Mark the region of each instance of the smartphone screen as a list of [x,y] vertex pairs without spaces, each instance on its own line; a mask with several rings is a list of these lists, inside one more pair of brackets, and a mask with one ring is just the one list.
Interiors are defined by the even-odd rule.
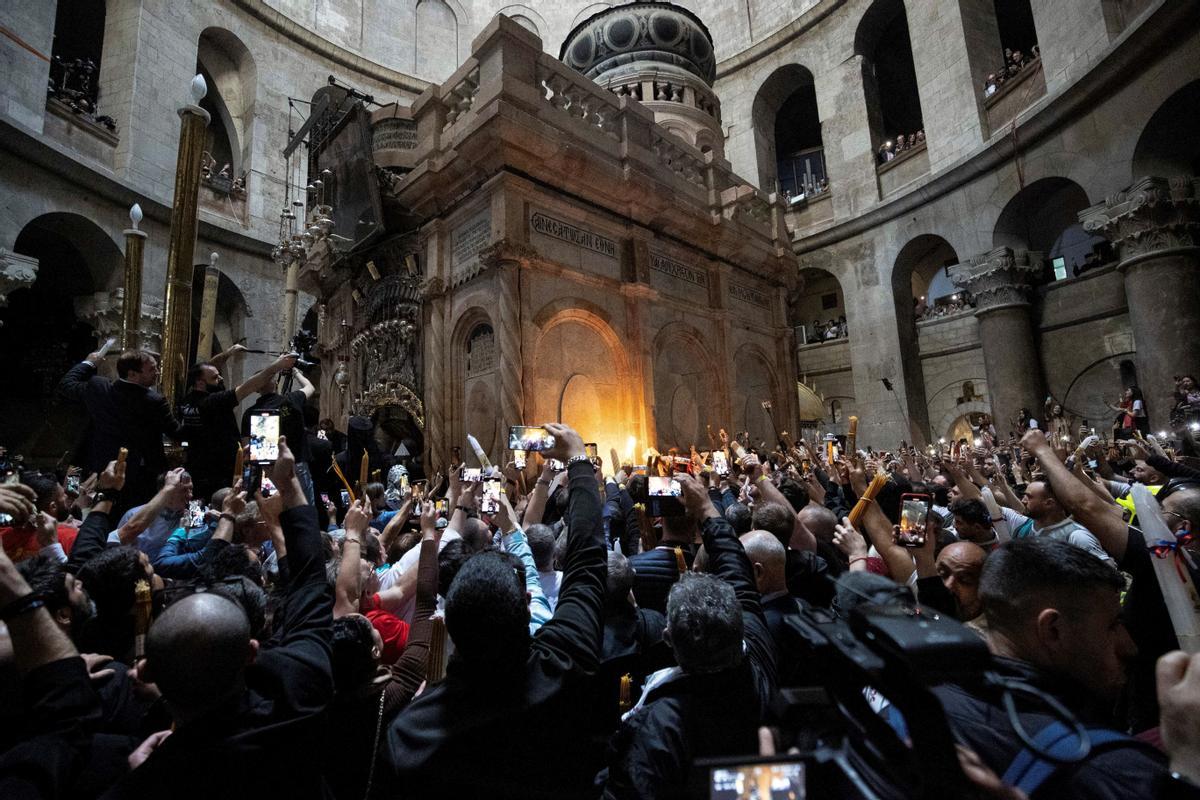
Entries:
[[590,458],[598,458],[598,445],[595,443],[585,443],[585,454]]
[[544,427],[536,426],[511,426],[509,432],[509,449],[530,452],[540,452],[554,448],[555,442],[554,438]]
[[489,480],[484,482],[484,487],[482,496],[480,502],[480,512],[484,514],[494,514],[498,512],[499,508],[499,499],[501,484],[500,480]]
[[652,497],[672,497],[677,498],[681,496],[681,487],[677,479],[663,476],[648,476],[648,494]]
[[926,524],[928,517],[931,500],[930,495],[918,494],[904,494],[901,498],[901,512],[897,542],[906,547],[922,547],[925,543]]
[[525,451],[521,450],[513,450],[514,466],[519,470],[525,469],[526,465],[526,456]]
[[777,761],[764,763],[749,763],[742,765],[713,768],[711,774],[709,798],[713,800],[740,800],[747,797],[764,798],[784,798],[803,800],[806,796],[806,780],[805,765],[803,761]]
[[463,468],[460,472],[460,482],[467,483],[478,482],[482,480],[482,468]]
[[447,499],[443,498],[435,501],[435,510],[439,517],[447,517],[449,508]]
[[261,479],[261,493],[263,497],[268,497],[276,493],[277,489],[271,480],[264,474]]
[[566,467],[562,461],[555,459],[548,459],[547,463],[552,471],[556,472],[560,472]]
[[279,450],[278,445],[280,433],[280,417],[278,411],[263,411],[251,415],[250,434],[250,459],[255,463],[262,464],[273,463],[278,457]]
[[327,505],[331,502],[328,494],[322,493],[320,497],[322,504]]
[[340,496],[342,503],[342,505],[347,507],[351,504],[349,492],[344,490],[340,491]]
[[729,464],[725,451],[714,451],[712,455],[714,473],[715,472],[720,475],[727,475],[729,472]]

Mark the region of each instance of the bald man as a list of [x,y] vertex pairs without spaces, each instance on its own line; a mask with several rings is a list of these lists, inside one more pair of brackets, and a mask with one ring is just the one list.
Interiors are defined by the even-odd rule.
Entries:
[[270,476],[279,493],[258,503],[274,512],[283,535],[291,577],[277,611],[273,638],[262,646],[254,639],[248,616],[233,592],[218,594],[215,590],[191,595],[169,606],[153,623],[146,637],[146,659],[137,666],[141,680],[156,682],[174,721],[173,731],[151,735],[130,760],[136,767],[105,796],[111,798],[170,796],[195,797],[322,797],[325,783],[321,775],[322,711],[332,698],[331,652],[333,591],[326,578],[315,509],[308,504],[295,471],[295,460],[284,438],[280,438],[280,456]]
[[848,569],[847,557],[833,544],[833,535],[838,521],[834,512],[827,507],[811,502],[796,513],[800,525],[813,535],[817,543],[817,553],[827,562],[829,575],[837,577]]
[[947,590],[953,595],[958,619],[980,630],[985,623],[982,614],[982,603],[979,593],[979,583],[987,553],[978,545],[971,542],[960,541],[951,544],[942,549],[935,561],[938,576]]
[[788,623],[789,618],[799,616],[802,601],[788,593],[786,578],[786,550],[774,534],[763,530],[752,530],[739,538],[753,569],[764,615],[777,649],[777,671],[780,687],[794,686],[801,667],[800,644],[796,632]]

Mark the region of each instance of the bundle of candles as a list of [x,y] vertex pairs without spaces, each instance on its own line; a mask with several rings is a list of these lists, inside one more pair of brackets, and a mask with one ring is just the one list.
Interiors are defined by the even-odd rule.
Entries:
[[871,482],[850,513],[849,518],[851,525],[857,527],[868,506],[876,497],[888,480],[886,472],[879,472],[874,475]]

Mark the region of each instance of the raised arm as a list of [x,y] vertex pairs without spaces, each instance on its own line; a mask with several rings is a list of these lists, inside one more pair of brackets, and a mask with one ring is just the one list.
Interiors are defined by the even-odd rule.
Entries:
[[586,458],[583,442],[578,433],[564,424],[547,423],[546,428],[555,437],[556,447],[546,455],[568,463],[569,493],[567,513],[568,535],[563,578],[554,617],[542,627],[532,646],[548,648],[573,660],[584,670],[594,670],[598,665],[602,645],[603,607],[607,565],[600,515],[601,503],[592,465]]
[[191,478],[182,467],[167,472],[163,487],[126,522],[117,532],[122,544],[136,545],[137,536],[146,530],[173,499],[186,496],[191,483]]
[[91,378],[96,375],[98,363],[101,359],[98,353],[88,355],[88,360],[83,361],[71,367],[60,381],[57,390],[58,395],[64,399],[77,402],[83,402],[88,384]]
[[522,520],[522,524],[527,527],[533,524],[539,524],[542,520],[552,481],[554,481],[556,474],[550,467],[548,461],[544,463],[542,471],[529,498]]
[[524,532],[516,521],[516,517],[506,493],[501,490],[499,508],[495,520],[503,535],[502,540],[504,550],[518,557],[524,566],[526,590],[530,597],[530,635],[534,634],[552,617],[553,613],[541,585],[537,569],[530,546]]
[[1108,553],[1119,563],[1123,558],[1128,540],[1128,530],[1120,509],[1117,505],[1103,500],[1088,487],[1078,480],[1055,455],[1049,443],[1040,431],[1033,430],[1026,433],[1021,440],[1022,446],[1037,458],[1059,502],[1077,522],[1093,534]]
[[342,545],[341,561],[336,583],[333,616],[336,619],[359,611],[360,599],[362,593],[361,580],[361,551],[363,540],[369,526],[371,508],[370,501],[365,498],[360,498],[355,501],[347,512],[344,522],[345,535]]
[[97,485],[100,492],[106,495],[104,499],[93,503],[92,509],[78,531],[66,569],[73,573],[77,572],[83,564],[106,548],[108,534],[111,529],[112,522],[110,518],[113,502],[111,495],[118,493],[124,487],[126,465],[114,460],[108,464],[104,471],[97,477]]
[[419,560],[416,571],[416,606],[406,648],[398,662],[390,670],[393,679],[385,691],[385,714],[408,704],[427,675],[429,646],[432,630],[431,617],[436,608],[438,572],[438,550],[440,534],[436,527],[437,514],[433,502],[424,503],[421,519],[422,535]]

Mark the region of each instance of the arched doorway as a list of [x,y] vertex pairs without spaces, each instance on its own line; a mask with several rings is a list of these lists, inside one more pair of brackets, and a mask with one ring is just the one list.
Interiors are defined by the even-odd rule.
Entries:
[[923,130],[923,119],[906,14],[903,0],[875,0],[863,16],[855,35],[855,53],[862,57],[863,82],[873,149],[877,150],[886,141],[897,142],[899,136],[910,137]]
[[826,190],[828,186],[820,121],[812,72],[801,65],[790,64],[778,69],[765,81],[755,97],[752,110],[759,175],[759,185],[766,191],[776,191],[791,197],[810,197]]
[[1042,252],[1046,267],[1045,280],[1060,280],[1077,274],[1106,261],[1111,250],[1104,239],[1085,233],[1077,215],[1091,204],[1086,193],[1076,182],[1060,177],[1046,177],[1025,186],[1006,204],[994,227],[993,246]]
[[952,246],[942,237],[932,234],[922,234],[909,241],[897,256],[893,273],[893,290],[896,301],[897,316],[903,326],[908,320],[919,321],[943,313],[960,291],[949,279],[946,268],[958,263],[960,259]]
[[56,387],[67,370],[99,346],[99,332],[76,312],[77,301],[86,302],[94,293],[108,289],[121,272],[122,254],[115,242],[93,222],[73,213],[50,213],[26,223],[16,240],[13,251],[38,261],[37,277],[32,286],[10,293],[7,306],[0,309],[0,371],[9,378],[4,392],[0,394],[0,440],[12,453],[23,452],[34,465],[54,466],[66,451],[76,448],[87,423],[81,407],[56,400]]
[[1196,133],[1200,128],[1200,79],[1188,84],[1174,93],[1154,112],[1139,138],[1134,151],[1131,179],[1136,180],[1145,176],[1171,177],[1200,175],[1200,138]]

